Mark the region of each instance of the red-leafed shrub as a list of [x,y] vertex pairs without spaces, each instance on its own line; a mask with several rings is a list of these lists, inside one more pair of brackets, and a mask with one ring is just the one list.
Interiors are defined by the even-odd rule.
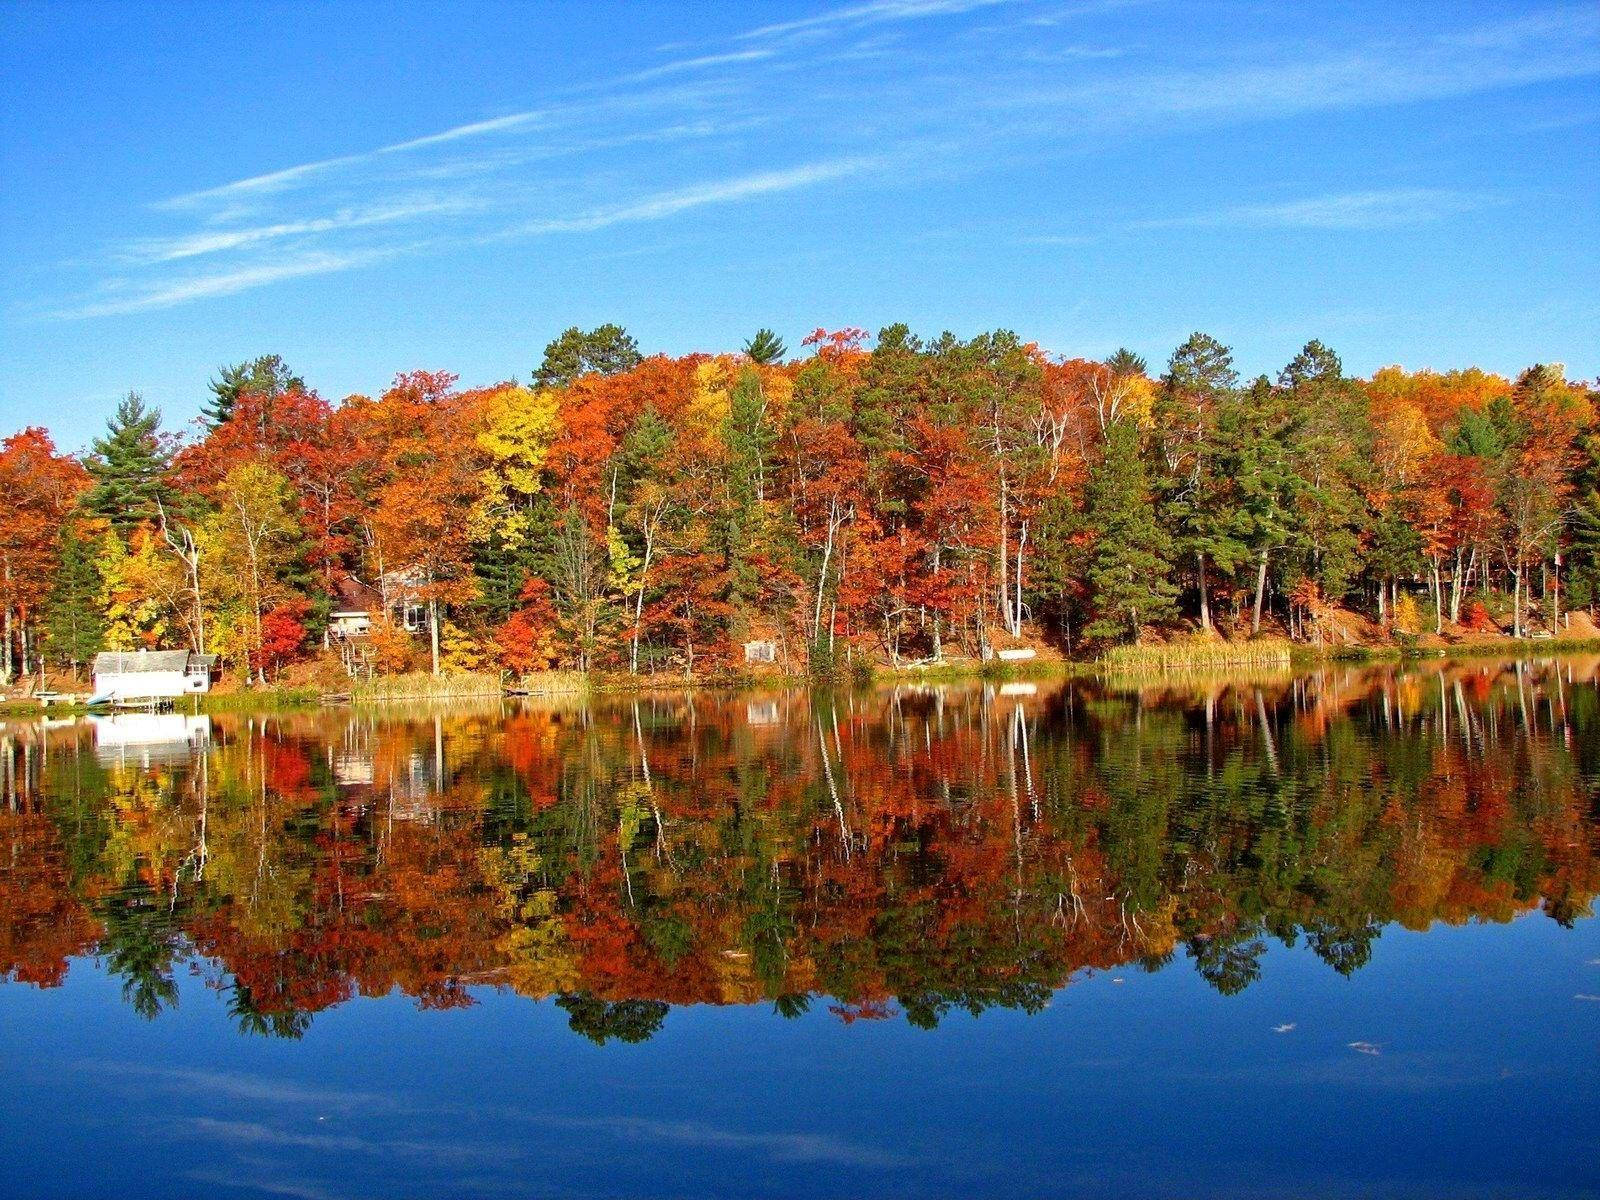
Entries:
[[1474,600],[1467,606],[1462,619],[1462,627],[1472,632],[1483,633],[1492,633],[1496,631],[1497,627],[1481,600]]
[[310,606],[307,601],[294,601],[274,607],[263,616],[261,626],[261,643],[251,665],[271,676],[276,675],[285,665],[303,657],[307,634],[304,622]]
[[555,664],[557,657],[556,640],[558,617],[551,595],[549,584],[541,578],[530,577],[519,594],[520,606],[501,627],[495,638],[501,664],[507,669],[518,674],[547,669]]

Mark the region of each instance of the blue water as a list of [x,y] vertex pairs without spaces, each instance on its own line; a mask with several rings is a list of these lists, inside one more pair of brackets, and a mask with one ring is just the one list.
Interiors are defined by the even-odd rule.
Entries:
[[1586,918],[1569,930],[1534,916],[1508,924],[1383,933],[1366,968],[1345,979],[1303,950],[1272,948],[1257,984],[1232,998],[1216,994],[1191,971],[1100,973],[1074,980],[1042,1013],[955,1014],[930,1032],[893,1020],[844,1023],[822,1007],[789,1021],[762,1007],[676,1007],[650,1042],[596,1046],[572,1035],[560,1009],[485,987],[472,1008],[423,1012],[408,998],[357,999],[321,1015],[300,1042],[241,1037],[202,981],[183,978],[179,1005],[147,1023],[124,1004],[115,981],[81,961],[60,989],[0,988],[1,1191],[24,1196],[684,1196],[1600,1196],[1600,999],[1600,948],[1600,922]]
[[1198,684],[920,688],[848,695],[672,696],[424,712],[316,710],[270,717],[157,715],[80,724],[0,724],[0,1196],[107,1198],[876,1197],[1600,1197],[1600,660],[1447,664]]

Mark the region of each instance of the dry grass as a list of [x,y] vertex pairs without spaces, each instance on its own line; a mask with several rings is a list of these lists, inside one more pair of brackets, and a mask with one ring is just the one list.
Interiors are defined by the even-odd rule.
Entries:
[[1287,668],[1291,665],[1292,645],[1288,640],[1279,638],[1262,638],[1243,642],[1229,642],[1216,639],[1192,639],[1154,645],[1121,646],[1108,651],[1100,660],[1100,668],[1108,673],[1185,674],[1244,669]]
[[351,689],[352,700],[362,701],[419,700],[493,696],[498,697],[504,691],[500,675],[484,673],[444,673],[436,676],[425,672],[412,672],[406,674],[375,677],[369,680],[353,682]]

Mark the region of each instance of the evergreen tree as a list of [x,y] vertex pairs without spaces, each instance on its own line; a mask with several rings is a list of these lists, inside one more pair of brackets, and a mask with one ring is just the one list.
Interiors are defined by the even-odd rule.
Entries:
[[1223,476],[1232,481],[1228,529],[1247,548],[1255,569],[1252,632],[1259,632],[1270,560],[1290,545],[1296,533],[1294,517],[1298,482],[1292,450],[1299,430],[1286,396],[1262,376],[1241,396],[1238,403],[1227,406],[1219,424]]
[[752,558],[762,519],[761,505],[765,498],[767,466],[776,442],[776,432],[771,421],[761,380],[757,372],[748,370],[740,375],[730,395],[730,408],[722,437],[727,448],[726,489],[729,501],[721,534],[734,597],[742,602],[752,602],[759,591],[760,581],[753,567]]
[[586,333],[575,326],[569,328],[546,346],[542,362],[534,374],[535,387],[566,387],[584,374],[612,375],[630,370],[643,361],[636,340],[619,325],[607,323]]
[[1238,378],[1229,348],[1208,335],[1197,331],[1173,352],[1158,395],[1155,423],[1160,433],[1163,469],[1163,521],[1174,533],[1176,561],[1193,564],[1201,627],[1212,628],[1210,595],[1213,573],[1232,574],[1247,552],[1237,535],[1236,517],[1231,504],[1232,482],[1219,468],[1218,422],[1224,410],[1236,400]]
[[1085,514],[1078,509],[1071,494],[1063,490],[1053,493],[1041,507],[1037,519],[1038,538],[1029,576],[1029,604],[1037,620],[1057,628],[1065,645],[1072,646],[1072,617],[1081,594],[1086,573],[1088,554],[1084,538]]
[[897,323],[881,330],[874,350],[862,369],[861,384],[850,417],[850,429],[866,460],[867,488],[880,508],[895,515],[905,511],[904,501],[891,493],[891,456],[908,451],[906,419],[910,402],[922,391],[919,382],[926,366],[921,344],[906,325]]
[[304,389],[304,383],[277,354],[261,356],[251,361],[220,368],[218,378],[211,380],[208,387],[212,395],[202,408],[202,416],[208,426],[213,429],[230,420],[238,401],[243,395],[259,395],[272,399],[289,391]]
[[1123,346],[1105,360],[1105,364],[1117,377],[1132,377],[1147,374],[1147,363],[1141,356]]
[[783,340],[771,330],[764,327],[757,331],[755,335],[744,344],[744,353],[753,362],[760,365],[767,365],[781,361],[787,352],[787,348]]
[[1344,377],[1338,355],[1314,339],[1286,366],[1279,379],[1295,417],[1294,474],[1299,486],[1296,506],[1305,574],[1314,577],[1328,600],[1341,601],[1361,568],[1361,544],[1372,525],[1373,515],[1364,494],[1375,490],[1373,433],[1365,391],[1354,381]]
[[119,404],[115,416],[107,422],[107,435],[95,440],[85,466],[95,481],[86,498],[87,508],[110,521],[119,532],[158,519],[160,502],[167,496],[163,477],[170,459],[159,432],[161,416],[159,409],[147,408],[139,394],[131,392]]
[[1314,338],[1281,370],[1278,382],[1280,387],[1292,390],[1319,383],[1333,383],[1343,379],[1342,363],[1338,355]]
[[57,574],[45,605],[44,628],[47,653],[76,672],[91,660],[103,647],[105,627],[100,607],[101,580],[97,567],[97,546],[82,537],[70,523],[61,535]]
[[1108,428],[1105,455],[1090,486],[1086,521],[1097,536],[1088,572],[1098,616],[1084,631],[1093,638],[1137,637],[1143,625],[1172,617],[1177,589],[1168,579],[1170,540],[1157,521],[1139,445],[1139,430],[1132,421],[1117,421]]
[[1570,547],[1565,576],[1568,606],[1587,606],[1592,612],[1600,598],[1600,437],[1591,434],[1580,441],[1580,465],[1575,474],[1575,493],[1569,517],[1568,531]]
[[1492,405],[1490,411],[1478,412],[1469,409],[1462,412],[1444,438],[1445,445],[1454,455],[1473,456],[1492,461],[1500,456],[1508,443],[1503,440],[1503,431],[1500,423],[1495,420]]

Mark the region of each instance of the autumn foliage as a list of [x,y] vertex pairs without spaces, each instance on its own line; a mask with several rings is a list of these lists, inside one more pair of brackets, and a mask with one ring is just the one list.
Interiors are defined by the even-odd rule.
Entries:
[[[570,668],[706,676],[744,668],[743,642],[769,639],[821,675],[860,665],[985,658],[1008,646],[1049,644],[1069,653],[1186,631],[1337,641],[1354,611],[1383,637],[1483,634],[1470,605],[1481,600],[1512,634],[1565,630],[1567,613],[1600,594],[1600,438],[1592,388],[1545,364],[1508,379],[1475,369],[1347,375],[1337,355],[1314,340],[1272,379],[1241,380],[1227,346],[1195,333],[1157,370],[1126,350],[1102,362],[1056,356],[1008,332],[922,340],[900,327],[813,331],[790,362],[770,336],[759,353],[643,357],[621,329],[570,330],[551,345],[533,383],[465,388],[447,371],[405,371],[379,394],[326,401],[272,356],[226,372],[207,420],[177,439],[133,396],[83,459],[60,453],[41,430],[20,431],[0,445],[0,579],[5,673],[82,663],[95,646],[187,646],[220,654],[235,673],[261,681],[299,653],[339,649],[351,671]],[[355,604],[367,623],[333,620]]]

